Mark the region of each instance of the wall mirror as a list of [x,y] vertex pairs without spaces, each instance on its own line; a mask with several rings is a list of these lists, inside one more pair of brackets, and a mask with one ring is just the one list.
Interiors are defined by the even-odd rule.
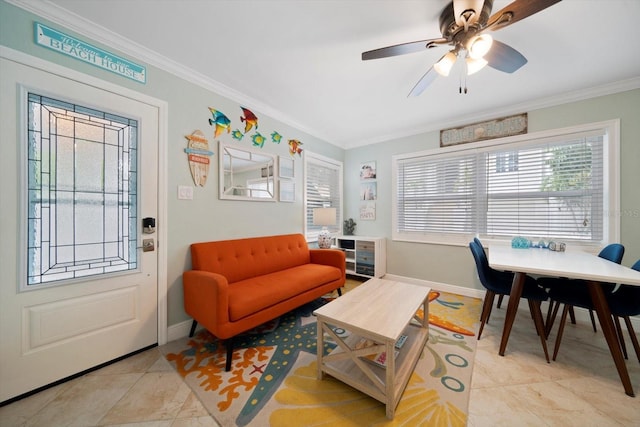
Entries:
[[269,201],[275,201],[275,155],[230,145],[219,142],[219,199]]

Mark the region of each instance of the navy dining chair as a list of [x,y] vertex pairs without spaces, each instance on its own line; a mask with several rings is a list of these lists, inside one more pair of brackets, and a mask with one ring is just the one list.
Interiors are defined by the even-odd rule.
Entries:
[[[478,335],[478,341],[480,338],[485,324],[488,320],[494,300],[496,295],[510,295],[514,274],[493,269],[489,266],[487,257],[483,247],[479,240],[477,239],[469,243],[469,247],[474,258],[479,278],[481,283],[486,290],[481,316],[481,323]],[[544,325],[540,306],[542,302],[548,299],[546,291],[537,284],[535,279],[529,276],[526,276],[522,297],[528,300],[528,305],[539,335],[547,362],[549,362]]]
[[[616,329],[625,359],[628,359],[627,354],[626,347],[619,318],[620,320],[621,316],[624,320],[639,362],[640,362],[640,346],[638,340],[631,322],[630,316],[640,315],[640,286],[622,285],[618,289],[614,289],[611,293],[605,293],[612,314],[614,318]],[[631,268],[640,272],[640,258]]]
[[[561,343],[567,316],[574,306],[589,310],[593,328],[596,332],[595,321],[593,314],[594,308],[588,288],[585,281],[578,279],[556,278],[539,278],[538,283],[549,291],[549,297],[551,301],[549,309],[549,314],[553,305],[553,314],[547,316],[546,336],[548,336],[552,327],[559,306],[563,304],[563,309],[554,348],[552,359],[555,360]],[[598,256],[613,262],[620,264],[624,254],[624,246],[618,243],[614,243],[608,245],[599,252]],[[605,294],[610,293],[614,289],[614,284],[604,283],[602,284]]]

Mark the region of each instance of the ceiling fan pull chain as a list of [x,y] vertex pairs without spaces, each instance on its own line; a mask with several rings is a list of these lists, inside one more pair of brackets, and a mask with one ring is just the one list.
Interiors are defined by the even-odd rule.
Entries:
[[465,61],[464,67],[459,76],[459,94],[463,94],[463,89],[462,84],[464,78],[464,94],[467,94],[467,86],[466,79],[468,72],[468,66]]

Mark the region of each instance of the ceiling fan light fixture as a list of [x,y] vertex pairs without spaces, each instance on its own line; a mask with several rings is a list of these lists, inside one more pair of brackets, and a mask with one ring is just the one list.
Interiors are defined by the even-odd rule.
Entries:
[[467,75],[471,75],[479,71],[483,68],[488,64],[488,61],[487,61],[482,58],[476,59],[467,56],[466,60],[467,70]]
[[483,57],[490,49],[493,42],[493,38],[487,34],[483,34],[473,38],[469,43],[468,50],[469,56],[474,59],[479,59]]
[[457,57],[456,53],[454,51],[450,51],[441,58],[433,67],[441,76],[447,77],[456,61]]

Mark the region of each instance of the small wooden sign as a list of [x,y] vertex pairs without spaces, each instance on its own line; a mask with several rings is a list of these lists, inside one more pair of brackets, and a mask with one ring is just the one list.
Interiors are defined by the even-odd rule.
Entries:
[[462,127],[446,129],[440,131],[440,146],[443,147],[489,139],[493,139],[521,134],[527,133],[528,123],[528,118],[527,113],[523,113],[514,116],[466,125]]
[[210,151],[208,141],[205,137],[203,131],[197,130],[190,135],[186,136],[188,143],[188,147],[184,150],[188,156],[188,161],[192,177],[196,186],[204,186],[208,177],[210,160],[209,158],[214,153]]

